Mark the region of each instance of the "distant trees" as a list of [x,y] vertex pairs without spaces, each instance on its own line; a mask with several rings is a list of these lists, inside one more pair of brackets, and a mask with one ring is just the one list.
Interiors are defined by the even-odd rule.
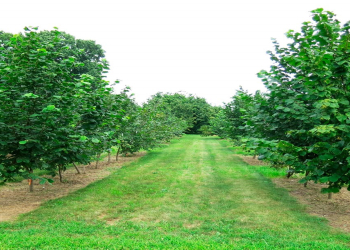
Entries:
[[151,105],[155,105],[161,110],[167,113],[172,113],[176,117],[187,122],[187,127],[185,133],[196,134],[200,133],[199,129],[204,125],[208,125],[210,117],[214,114],[214,109],[211,105],[207,103],[205,99],[203,98],[196,97],[192,95],[187,96],[179,93],[172,94],[168,93],[166,94],[158,93],[152,97],[148,102]]
[[124,100],[121,103],[121,107],[125,114],[119,122],[117,136],[119,140],[118,153],[133,153],[138,151],[141,149],[152,149],[161,143],[169,141],[176,136],[181,136],[186,127],[186,122],[183,120],[177,117],[167,109],[163,109],[159,107],[157,102],[152,102],[146,103],[142,106],[137,105],[133,99],[128,94],[129,90],[127,87],[121,94],[121,98]]
[[256,114],[257,103],[264,99],[264,95],[258,90],[254,95],[250,94],[241,87],[232,98],[231,102],[225,104],[223,108],[219,108],[211,118],[209,121],[209,128],[213,134],[217,135],[222,138],[229,138],[233,140],[238,141],[245,137],[250,136],[251,132],[246,125],[251,123],[250,121]]

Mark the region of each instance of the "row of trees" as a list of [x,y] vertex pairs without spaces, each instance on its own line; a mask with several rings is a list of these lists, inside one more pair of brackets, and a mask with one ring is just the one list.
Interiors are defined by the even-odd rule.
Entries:
[[221,108],[212,106],[203,98],[198,97],[191,95],[185,95],[180,93],[170,94],[157,93],[148,101],[149,105],[157,107],[160,111],[173,114],[176,117],[186,122],[186,128],[185,133],[192,134],[197,134],[201,133],[201,127],[209,124],[210,118]]
[[119,153],[132,153],[142,149],[149,149],[182,134],[188,127],[188,122],[171,113],[170,109],[160,110],[155,97],[143,106],[138,106],[128,93],[130,89],[125,89],[119,94],[114,94],[112,87],[103,78],[108,69],[108,63],[104,58],[104,50],[93,41],[77,40],[73,36],[57,30],[37,32],[37,28],[25,28],[24,34],[14,35],[0,32],[0,181],[4,182],[18,176],[26,177],[30,183],[30,190],[33,191],[33,180],[38,179],[43,182],[52,180],[35,175],[34,170],[46,170],[53,175],[59,174],[62,179],[62,173],[68,165],[77,163],[86,164],[92,161],[103,152],[111,152],[112,147],[117,148],[117,158]]
[[234,97],[232,102],[228,103],[210,122],[212,132],[226,138],[243,139],[247,147],[256,151],[260,158],[270,161],[275,166],[289,166],[289,176],[293,173],[304,173],[303,183],[310,181],[325,183],[329,186],[322,190],[326,193],[337,192],[345,185],[350,191],[350,72],[350,22],[342,26],[333,13],[319,9],[312,11],[313,21],[303,23],[300,33],[290,30],[286,36],[292,40],[286,47],[281,47],[278,42],[274,41],[275,51],[267,51],[273,62],[270,71],[261,71],[259,75],[268,90],[265,94],[257,92],[254,96],[240,89]]

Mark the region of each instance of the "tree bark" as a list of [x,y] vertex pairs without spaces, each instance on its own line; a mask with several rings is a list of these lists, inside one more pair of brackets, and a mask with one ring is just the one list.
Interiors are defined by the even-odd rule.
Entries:
[[120,152],[120,147],[119,147],[116,154],[116,161],[118,161],[118,157]]
[[[32,178],[28,179],[29,191],[29,192],[33,192],[34,190],[34,181]],[[29,170],[29,173],[32,174],[33,172],[33,170]]]
[[109,150],[108,155],[108,159],[107,164],[110,164],[111,160],[111,152]]
[[59,179],[61,183],[63,182],[62,173],[62,169],[61,165],[58,167],[59,171]]
[[29,191],[29,192],[33,192],[34,191],[34,187],[33,183],[34,185],[33,179],[28,179]]
[[289,168],[289,169],[286,176],[288,179],[292,176],[294,172]]
[[332,193],[328,193],[328,199],[332,199]]
[[73,161],[73,164],[77,172],[77,174],[81,174],[80,170],[79,169]]
[[[310,171],[306,171],[305,176],[306,177],[309,175]],[[305,182],[304,185],[304,187],[307,187],[308,182]]]
[[97,170],[98,166],[98,165],[101,154],[98,154],[97,156],[96,163],[95,169],[96,168]]

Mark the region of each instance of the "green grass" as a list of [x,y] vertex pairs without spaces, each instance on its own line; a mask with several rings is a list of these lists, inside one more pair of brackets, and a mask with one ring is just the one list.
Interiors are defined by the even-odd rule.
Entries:
[[23,215],[15,222],[0,223],[0,249],[350,249],[350,235],[338,231],[329,227],[326,220],[306,214],[303,206],[299,204],[283,189],[277,188],[257,167],[247,165],[239,157],[234,156],[228,142],[214,137],[205,138],[193,135],[186,135],[180,140],[174,140],[171,145],[152,151],[142,158],[116,171],[112,175],[66,197],[47,202],[37,210]]

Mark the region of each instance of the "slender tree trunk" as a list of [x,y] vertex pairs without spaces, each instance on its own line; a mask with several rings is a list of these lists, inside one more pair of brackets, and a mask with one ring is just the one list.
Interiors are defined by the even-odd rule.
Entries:
[[289,166],[288,169],[288,171],[286,177],[289,178],[294,174],[294,170],[293,172],[292,170]]
[[96,161],[96,165],[95,168],[97,169],[98,168],[98,164],[100,159],[101,154],[98,154],[97,157]]
[[73,164],[77,172],[77,174],[81,174],[80,170],[79,169],[73,161]]
[[62,169],[61,164],[58,169],[59,169],[59,179],[61,183],[63,182],[62,173]]
[[109,150],[108,155],[108,159],[107,164],[110,164],[111,160],[111,152]]
[[118,161],[118,157],[120,152],[120,147],[119,147],[116,154],[116,161]]
[[[305,176],[306,177],[309,175],[310,171],[306,171]],[[305,182],[304,185],[304,187],[307,187],[308,182]]]
[[[28,179],[29,191],[29,192],[33,192],[34,190],[34,181],[32,178]],[[31,174],[33,173],[33,170],[31,170],[27,171]]]
[[328,199],[332,199],[332,193],[328,193]]
[[28,179],[29,188],[29,192],[33,192],[34,190],[34,183],[33,179]]
[[256,154],[254,154],[253,157],[253,159],[256,159]]

